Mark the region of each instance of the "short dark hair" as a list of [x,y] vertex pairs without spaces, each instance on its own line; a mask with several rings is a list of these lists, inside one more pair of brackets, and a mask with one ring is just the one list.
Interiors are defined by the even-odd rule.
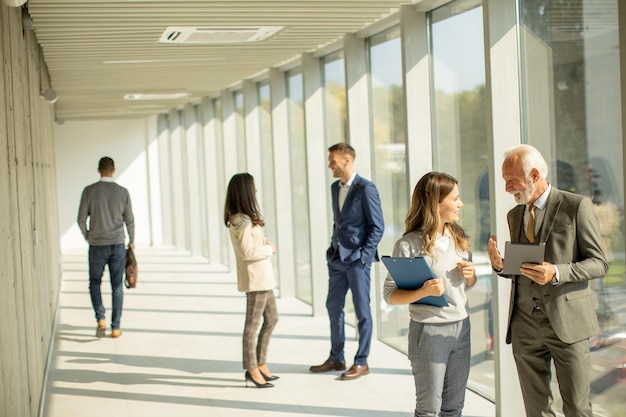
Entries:
[[351,156],[354,161],[356,154],[356,153],[353,147],[350,145],[346,143],[338,143],[333,145],[328,148],[329,153],[337,152],[343,155],[347,155]]
[[109,157],[103,157],[99,160],[98,169],[100,171],[107,171],[115,168],[113,159]]

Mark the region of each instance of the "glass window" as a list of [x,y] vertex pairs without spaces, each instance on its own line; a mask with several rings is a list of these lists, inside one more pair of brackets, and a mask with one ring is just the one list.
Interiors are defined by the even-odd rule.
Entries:
[[455,2],[434,11],[429,16],[430,20],[434,111],[434,169],[451,175],[457,178],[464,206],[462,210],[460,223],[470,236],[474,262],[477,270],[478,282],[468,293],[472,327],[472,365],[469,386],[492,400],[495,396],[493,389],[493,337],[491,291],[492,272],[486,250],[490,229],[489,191],[487,174],[488,164],[488,141],[484,57],[483,12],[480,0]]
[[[404,124],[404,104],[402,70],[401,44],[399,27],[395,27],[369,38],[369,55],[370,87],[372,106],[373,152],[373,176],[380,194],[385,224],[385,232],[378,249],[380,254],[390,255],[396,240],[400,238],[404,230],[404,222],[408,208],[406,157],[406,138]],[[406,334],[408,327],[408,309],[406,305],[398,306],[387,305],[381,298],[379,312],[381,324],[379,333],[382,341],[406,352]],[[382,281],[387,274],[383,265],[379,264],[380,272],[377,278],[377,288],[382,288]]]
[[[620,415],[626,396],[626,385],[619,383],[626,364],[626,315],[620,313],[626,307],[624,263],[624,185],[621,117],[618,15],[618,0],[593,1],[589,0],[521,0],[520,5],[522,55],[524,76],[522,82],[524,117],[523,121],[526,141],[541,150],[549,164],[549,180],[558,188],[588,196],[592,199],[598,215],[603,243],[609,262],[608,275],[590,282],[601,331],[591,340],[591,401],[597,415]],[[557,410],[562,406],[555,380],[553,389]]]
[[[267,238],[276,245],[277,238],[276,197],[274,174],[274,162],[270,93],[270,89],[268,80],[258,83],[258,90],[260,118],[261,153],[262,173],[260,197],[262,206],[261,208],[265,223],[264,231]],[[278,261],[277,261],[280,251],[273,257],[277,257],[272,262],[278,286],[280,283],[278,272]]]
[[303,78],[300,68],[287,72],[288,115],[290,146],[290,164],[292,193],[294,246],[296,274],[296,297],[305,303],[312,304],[311,260],[310,253],[310,236],[308,190],[307,181],[307,166],[306,143],[304,121]]
[[243,92],[234,92],[235,114],[235,123],[237,146],[238,170],[241,172],[247,170],[246,145],[244,115],[244,97]]

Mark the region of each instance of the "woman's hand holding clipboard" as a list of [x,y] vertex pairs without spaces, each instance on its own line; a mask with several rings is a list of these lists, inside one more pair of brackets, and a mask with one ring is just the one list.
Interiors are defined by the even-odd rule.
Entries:
[[449,305],[444,294],[444,287],[442,279],[437,279],[423,257],[407,258],[395,258],[388,256],[382,256],[381,259],[399,289],[409,290],[426,289],[430,295],[419,299],[413,304],[425,304],[442,307]]

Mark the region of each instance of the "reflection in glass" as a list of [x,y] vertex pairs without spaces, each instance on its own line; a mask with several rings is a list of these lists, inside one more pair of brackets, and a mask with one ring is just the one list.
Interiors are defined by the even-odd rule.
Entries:
[[312,293],[310,247],[309,202],[308,201],[306,143],[304,123],[303,79],[301,70],[297,69],[287,72],[288,117],[289,121],[290,161],[293,210],[293,230],[296,276],[296,294],[297,298],[312,305]]
[[474,262],[476,266],[478,279],[477,284],[467,293],[471,310],[472,338],[472,366],[468,386],[489,398],[494,399],[493,381],[493,335],[491,289],[492,272],[486,252],[490,229],[490,219],[488,178],[487,174],[488,164],[487,154],[488,144],[484,57],[484,43],[481,1],[465,1],[454,3],[431,12],[430,19],[433,63],[435,144],[435,170],[445,172],[458,179],[463,204],[460,223],[470,236]]
[[[270,95],[270,89],[268,80],[258,83],[258,89],[260,120],[261,156],[261,171],[262,169],[261,187],[258,196],[261,206],[261,210],[265,223],[264,230],[267,238],[276,245],[277,239],[276,196],[274,176],[274,159]],[[278,286],[280,286],[280,278],[278,274],[278,256],[281,256],[278,250],[272,262]]]
[[[404,230],[404,221],[408,208],[406,159],[406,139],[404,125],[404,105],[400,32],[398,26],[369,38],[369,51],[370,87],[372,104],[373,152],[374,163],[373,178],[380,194],[385,224],[385,232],[378,249],[380,255],[390,255],[395,241],[400,238]],[[406,305],[394,306],[387,305],[381,298],[379,312],[381,323],[379,335],[384,342],[403,351],[407,349],[408,309]],[[376,288],[382,288],[382,282],[387,274],[383,265],[379,263]]]
[[[622,416],[626,385],[622,383],[626,366],[626,316],[622,312],[626,303],[626,289],[624,258],[624,186],[621,117],[618,15],[618,0],[593,1],[589,0],[521,0],[520,4],[521,38],[524,76],[523,87],[524,128],[527,142],[541,149],[550,166],[549,179],[557,188],[588,196],[592,199],[599,219],[603,243],[609,262],[609,271],[605,277],[591,281],[596,311],[600,325],[600,332],[591,341],[591,398],[595,415]],[[562,408],[555,380],[553,389],[556,409]]]

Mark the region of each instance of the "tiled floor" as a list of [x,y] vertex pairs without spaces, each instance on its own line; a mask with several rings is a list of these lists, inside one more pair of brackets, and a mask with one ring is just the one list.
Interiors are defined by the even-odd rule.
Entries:
[[[63,279],[57,327],[45,395],[42,417],[120,417],[269,416],[329,416],[390,417],[413,416],[414,389],[408,361],[403,354],[377,341],[373,342],[370,360],[371,374],[354,381],[338,380],[339,373],[310,374],[307,367],[322,362],[327,356],[329,348],[327,317],[310,317],[310,307],[294,299],[278,299],[280,318],[270,346],[270,370],[281,377],[271,389],[245,388],[241,363],[241,336],[244,318],[245,296],[237,292],[234,274],[171,251],[150,249],[137,251],[140,268],[138,287],[125,292],[122,326],[123,334],[119,339],[95,338],[95,322],[89,299],[86,266],[86,250],[65,254]],[[464,417],[495,417],[494,404],[468,391]],[[356,347],[353,329],[348,327],[347,357],[352,357]],[[103,290],[107,312],[110,308],[110,285],[104,280]]]

